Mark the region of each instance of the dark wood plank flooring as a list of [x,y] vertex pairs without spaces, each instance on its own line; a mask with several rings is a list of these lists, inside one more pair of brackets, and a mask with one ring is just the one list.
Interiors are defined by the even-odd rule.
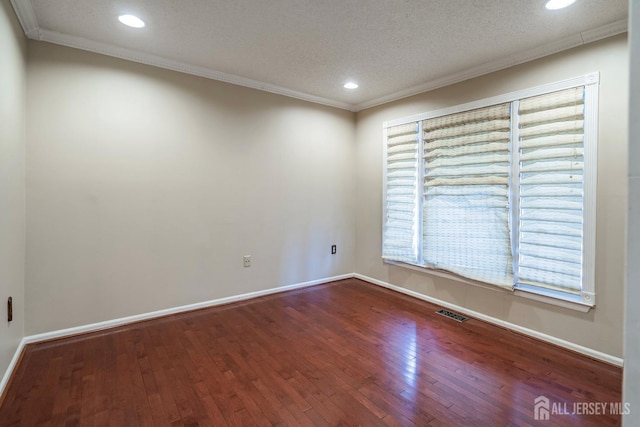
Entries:
[[534,399],[542,394],[568,412],[584,402],[620,402],[622,370],[474,319],[462,324],[435,314],[436,306],[355,279],[351,279],[233,304],[190,312],[75,337],[27,346],[4,397],[0,412],[0,426],[94,426],[270,426],[274,425],[451,426],[595,426],[618,425],[622,421],[615,415],[551,414],[548,421],[534,421]]

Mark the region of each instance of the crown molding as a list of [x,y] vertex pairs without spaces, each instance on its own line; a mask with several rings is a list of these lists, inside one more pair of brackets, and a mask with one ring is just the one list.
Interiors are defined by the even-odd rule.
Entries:
[[166,69],[251,88],[323,105],[346,110],[352,110],[353,105],[297,91],[283,87],[254,80],[194,65],[104,43],[94,41],[57,32],[41,29],[30,0],[10,0],[25,34],[30,39],[39,40],[114,57]]
[[585,44],[593,42],[609,37],[624,33],[628,31],[628,19],[623,19],[625,20],[616,21],[606,25],[589,30],[580,33],[584,43]]
[[31,39],[39,40],[40,38],[39,32],[40,30],[38,22],[30,0],[11,0],[11,3],[26,36]]
[[515,54],[468,69],[461,72],[452,74],[442,78],[432,80],[416,86],[362,103],[353,106],[353,111],[359,111],[377,106],[450,85],[514,66],[599,40],[627,32],[629,22],[625,19],[608,24],[597,28],[564,38],[542,46]]
[[162,68],[242,86],[319,104],[355,112],[370,108],[457,83],[537,59],[569,49],[626,32],[628,28],[628,21],[625,19],[558,40],[539,47],[482,64],[463,71],[432,80],[397,92],[357,104],[351,104],[305,93],[279,86],[221,72],[215,70],[111,45],[47,30],[40,28],[30,0],[10,0],[12,4],[27,38],[44,41]]
[[346,110],[350,110],[352,106],[349,104],[297,91],[283,87],[217,71],[209,68],[192,65],[187,63],[112,45],[52,31],[40,29],[40,40],[127,60],[215,80],[242,86],[315,103]]

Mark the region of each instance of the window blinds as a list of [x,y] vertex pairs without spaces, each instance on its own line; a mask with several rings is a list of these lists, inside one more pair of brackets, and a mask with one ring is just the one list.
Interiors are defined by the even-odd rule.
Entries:
[[426,266],[453,272],[465,277],[510,288],[514,285],[509,225],[509,175],[510,103],[497,105],[431,119],[423,120],[425,169],[423,219],[423,258]]
[[598,102],[599,74],[592,73],[567,80],[388,122],[384,126],[384,151],[383,258],[448,272],[480,282],[590,306],[595,305],[594,283]]
[[418,125],[416,122],[387,128],[386,135],[386,163],[387,167],[386,180],[386,199],[383,238],[382,258],[413,263],[418,263],[417,229],[418,222],[417,215],[418,150]]
[[519,106],[519,145],[520,167],[519,203],[520,207],[519,224],[519,258],[517,275],[519,283],[579,294],[581,290],[582,274],[584,151],[584,86],[578,87],[521,100]]

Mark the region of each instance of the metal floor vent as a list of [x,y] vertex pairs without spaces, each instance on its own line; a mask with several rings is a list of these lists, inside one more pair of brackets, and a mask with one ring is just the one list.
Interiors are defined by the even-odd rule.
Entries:
[[470,319],[466,317],[456,313],[447,310],[441,309],[443,310],[436,311],[436,313],[454,320],[461,323],[466,321]]

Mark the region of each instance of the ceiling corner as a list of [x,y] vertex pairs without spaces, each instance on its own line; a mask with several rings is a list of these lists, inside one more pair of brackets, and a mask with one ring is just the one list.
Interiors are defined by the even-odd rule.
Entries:
[[40,29],[33,7],[30,0],[11,0],[11,3],[21,25],[26,36],[31,39],[40,40]]
[[628,19],[623,19],[594,29],[582,32],[581,35],[584,43],[588,43],[627,32],[628,30]]
[[356,112],[436,89],[511,67],[547,56],[579,46],[624,33],[628,31],[628,20],[624,19],[577,34],[572,35],[553,42],[511,55],[464,70],[442,78],[435,79],[413,87],[408,88],[402,91],[361,103],[354,106]]
[[[266,83],[231,74],[225,73],[205,67],[198,66],[135,50],[120,47],[107,43],[98,42],[84,38],[37,28],[38,40],[113,57],[143,64],[157,67],[214,80],[255,89],[340,109],[353,111],[353,105],[343,102],[294,90],[288,88]],[[15,0],[16,2],[29,3],[29,0]]]

